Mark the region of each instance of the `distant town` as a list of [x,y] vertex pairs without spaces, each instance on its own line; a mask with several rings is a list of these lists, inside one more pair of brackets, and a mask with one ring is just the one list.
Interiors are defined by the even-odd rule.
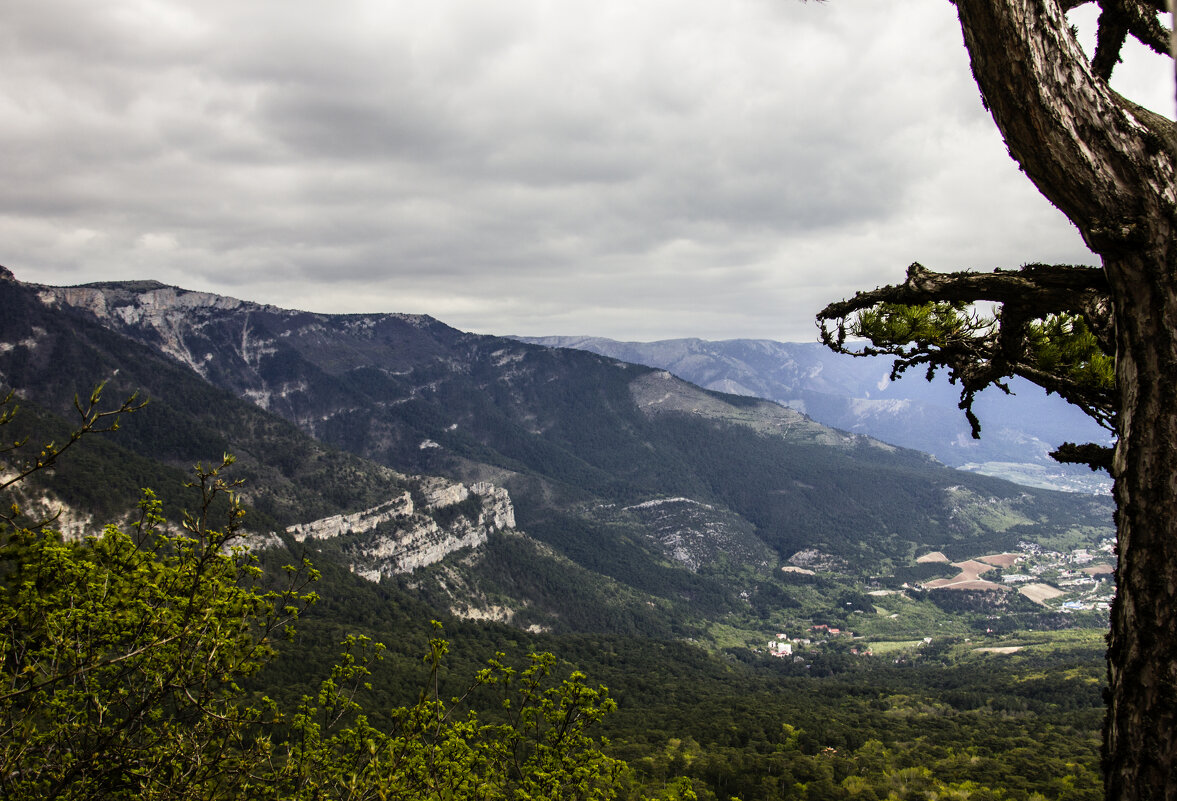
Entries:
[[[1051,550],[1035,543],[1019,542],[1015,551],[981,556],[953,563],[942,552],[929,552],[915,560],[920,564],[943,563],[959,570],[955,576],[939,578],[918,584],[903,584],[901,589],[916,591],[964,591],[1002,593],[1016,592],[1044,608],[1065,613],[1089,611],[1108,611],[1114,594],[1115,552],[1113,539],[1106,538],[1093,548],[1077,548],[1066,552]],[[763,653],[779,658],[802,662],[801,652],[811,649],[825,649],[837,643],[849,643],[847,653],[857,656],[874,656],[873,648],[847,628],[815,623],[796,637],[779,631],[770,637]],[[869,591],[868,595],[879,597],[890,595],[903,590],[878,589]],[[782,570],[813,575],[813,570],[787,566]],[[915,646],[932,644],[933,638],[929,636],[911,644]]]
[[[1066,611],[1108,610],[1114,591],[1114,541],[1109,538],[1101,541],[1095,549],[1079,548],[1066,552],[1052,551],[1034,543],[1020,542],[1016,552],[989,555],[950,564],[961,571],[957,576],[932,580],[921,585],[921,589],[977,590],[994,591],[1015,589],[1024,596],[1041,605]],[[939,551],[918,557],[917,563],[950,563]]]

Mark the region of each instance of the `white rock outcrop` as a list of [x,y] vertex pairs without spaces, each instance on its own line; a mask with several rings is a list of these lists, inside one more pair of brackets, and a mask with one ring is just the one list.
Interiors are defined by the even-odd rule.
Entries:
[[[514,508],[506,490],[486,482],[478,482],[469,486],[439,478],[419,478],[418,493],[424,500],[418,507],[409,491],[372,508],[349,514],[341,514],[291,526],[286,530],[297,540],[347,538],[343,546],[353,572],[368,580],[377,581],[383,576],[409,572],[434,564],[457,550],[482,546],[492,532],[515,528]],[[468,510],[450,515],[443,512],[468,500],[472,495],[480,499],[472,516]]]
[[333,538],[345,533],[360,534],[370,531],[383,523],[400,518],[408,518],[413,515],[414,509],[410,493],[406,491],[400,496],[377,506],[354,513],[333,515],[306,523],[296,524],[287,528],[287,532],[293,535],[296,541],[302,542],[306,539],[326,539]]

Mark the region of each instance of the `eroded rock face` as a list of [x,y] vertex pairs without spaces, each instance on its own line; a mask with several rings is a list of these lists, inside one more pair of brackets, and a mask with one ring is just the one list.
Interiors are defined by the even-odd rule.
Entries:
[[400,519],[410,519],[415,511],[410,493],[406,491],[404,494],[377,506],[354,513],[333,515],[313,521],[294,525],[287,528],[287,532],[293,535],[296,541],[302,542],[307,539],[329,539],[345,533],[360,534],[365,533],[388,521]]
[[[228,311],[240,308],[244,302],[237,299],[208,293],[189,291],[161,285],[143,286],[144,291],[135,291],[104,286],[44,287],[37,295],[48,307],[60,304],[86,310],[100,319],[116,321],[123,327],[136,327],[154,332],[161,350],[206,377],[205,364],[210,354],[196,354],[190,349],[187,341],[193,330],[199,329],[199,319],[192,316],[197,310]],[[243,333],[242,350],[248,350],[248,335]]]
[[[72,287],[37,286],[38,298],[45,306],[76,309],[93,316],[100,324],[163,353],[194,371],[203,379],[290,421],[316,437],[323,422],[373,403],[396,403],[405,397],[369,397],[355,386],[321,385],[323,374],[339,375],[373,369],[387,377],[402,375],[421,354],[419,348],[403,348],[399,331],[446,327],[423,315],[389,314],[327,315],[280,308],[202,292],[189,291],[151,281],[102,283]],[[396,391],[410,397],[424,387],[398,387]]]
[[483,482],[467,485],[433,477],[416,478],[414,488],[382,504],[356,513],[336,515],[289,527],[288,531],[297,541],[338,539],[353,572],[371,581],[435,564],[457,550],[482,546],[493,532],[515,528],[514,505],[505,489]]
[[650,500],[622,509],[636,519],[657,543],[668,558],[695,572],[705,565],[714,565],[725,560],[751,565],[765,566],[776,561],[776,556],[756,535],[752,526],[737,515],[690,498],[675,497]]

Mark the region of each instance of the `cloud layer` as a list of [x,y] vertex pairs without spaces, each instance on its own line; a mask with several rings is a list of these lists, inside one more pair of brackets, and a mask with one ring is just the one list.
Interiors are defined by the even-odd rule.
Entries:
[[[460,328],[492,333],[591,334],[638,340],[678,336],[810,339],[814,312],[829,300],[897,278],[913,259],[938,268],[1014,266],[1030,260],[1091,262],[1076,233],[1016,170],[978,99],[950,4],[941,0],[842,0],[822,5],[780,0],[568,0],[431,0],[427,2],[227,0],[41,0],[8,8],[0,39],[0,148],[0,260],[23,280],[57,284],[140,277],[316,311],[426,312]],[[1165,83],[1148,64],[1128,80],[1162,93]]]

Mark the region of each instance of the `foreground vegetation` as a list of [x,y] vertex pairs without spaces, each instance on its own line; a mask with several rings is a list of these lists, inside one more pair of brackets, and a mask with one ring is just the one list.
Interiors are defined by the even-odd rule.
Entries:
[[[1098,735],[1102,715],[1103,631],[1089,629],[1019,632],[986,639],[964,632],[933,640],[894,641],[894,648],[867,658],[836,649],[813,653],[802,664],[735,647],[717,655],[692,644],[609,635],[532,636],[503,626],[455,621],[446,624],[455,646],[448,671],[440,678],[458,688],[482,655],[502,649],[518,658],[534,647],[557,653],[566,671],[574,665],[608,687],[618,709],[601,720],[597,732],[609,742],[604,752],[628,764],[632,792],[652,792],[686,777],[699,799],[930,799],[950,797],[1030,799],[1094,799],[1099,796]],[[354,587],[364,599],[387,598],[385,614],[346,616],[349,583],[344,575],[327,576],[343,618],[323,619],[315,609],[304,622],[300,655],[312,640],[329,642],[349,625],[373,632],[420,632],[420,624],[394,618],[413,611],[411,604],[400,608],[394,588]],[[387,669],[373,676],[373,697],[407,698],[421,673],[409,648],[391,645]],[[290,662],[279,659],[265,685],[294,683],[298,679]]]
[[[736,644],[718,655],[679,641],[603,635],[537,636],[489,624],[447,622],[455,653],[429,622],[431,612],[392,581],[373,586],[330,564],[285,566],[271,556],[262,562],[242,546],[240,498],[224,472],[226,464],[196,470],[193,512],[169,524],[159,499],[145,492],[135,521],[68,542],[53,531],[53,520],[31,519],[6,502],[0,536],[0,794],[7,798],[416,798],[980,799],[1084,799],[1098,796],[1096,737],[1101,707],[1102,651],[1099,634],[1070,631],[1003,636],[1004,653],[980,651],[967,626],[931,642],[894,640],[871,658],[828,646],[798,661],[773,658]],[[82,436],[112,428],[117,416],[97,411],[97,393],[62,446],[3,448],[9,466],[0,488],[17,489],[27,475],[50,468]],[[0,422],[11,422],[11,397]]]
[[[486,724],[458,698],[444,699],[437,678],[448,643],[436,637],[429,640],[430,678],[414,703],[384,711],[385,726],[373,726],[356,697],[384,650],[363,636],[348,635],[344,653],[317,688],[290,709],[242,685],[277,655],[273,644],[318,597],[307,588],[319,575],[310,564],[282,567],[287,579],[276,586],[240,542],[240,521],[245,513],[233,484],[221,475],[234,460],[228,456],[220,466],[195,468],[200,505],[177,526],[169,526],[153,493],[145,490],[138,518],[123,528],[112,525],[79,541],[65,541],[47,519],[28,518],[14,502],[0,516],[0,792],[6,798],[259,798],[292,799],[345,798],[611,798],[623,764],[603,754],[586,731],[615,706],[603,688],[591,688],[579,672],[556,684],[550,681],[554,657],[536,653],[521,672],[495,659],[474,675],[466,693],[497,689],[499,719]],[[16,486],[31,474],[50,469],[61,455],[88,434],[117,428],[118,414],[135,410],[131,400],[114,412],[98,411],[99,391],[78,408],[81,424],[63,445],[46,444],[23,456],[27,440],[7,441],[0,451],[8,462],[0,489]],[[0,428],[12,421],[17,408],[10,394],[0,406]]]

